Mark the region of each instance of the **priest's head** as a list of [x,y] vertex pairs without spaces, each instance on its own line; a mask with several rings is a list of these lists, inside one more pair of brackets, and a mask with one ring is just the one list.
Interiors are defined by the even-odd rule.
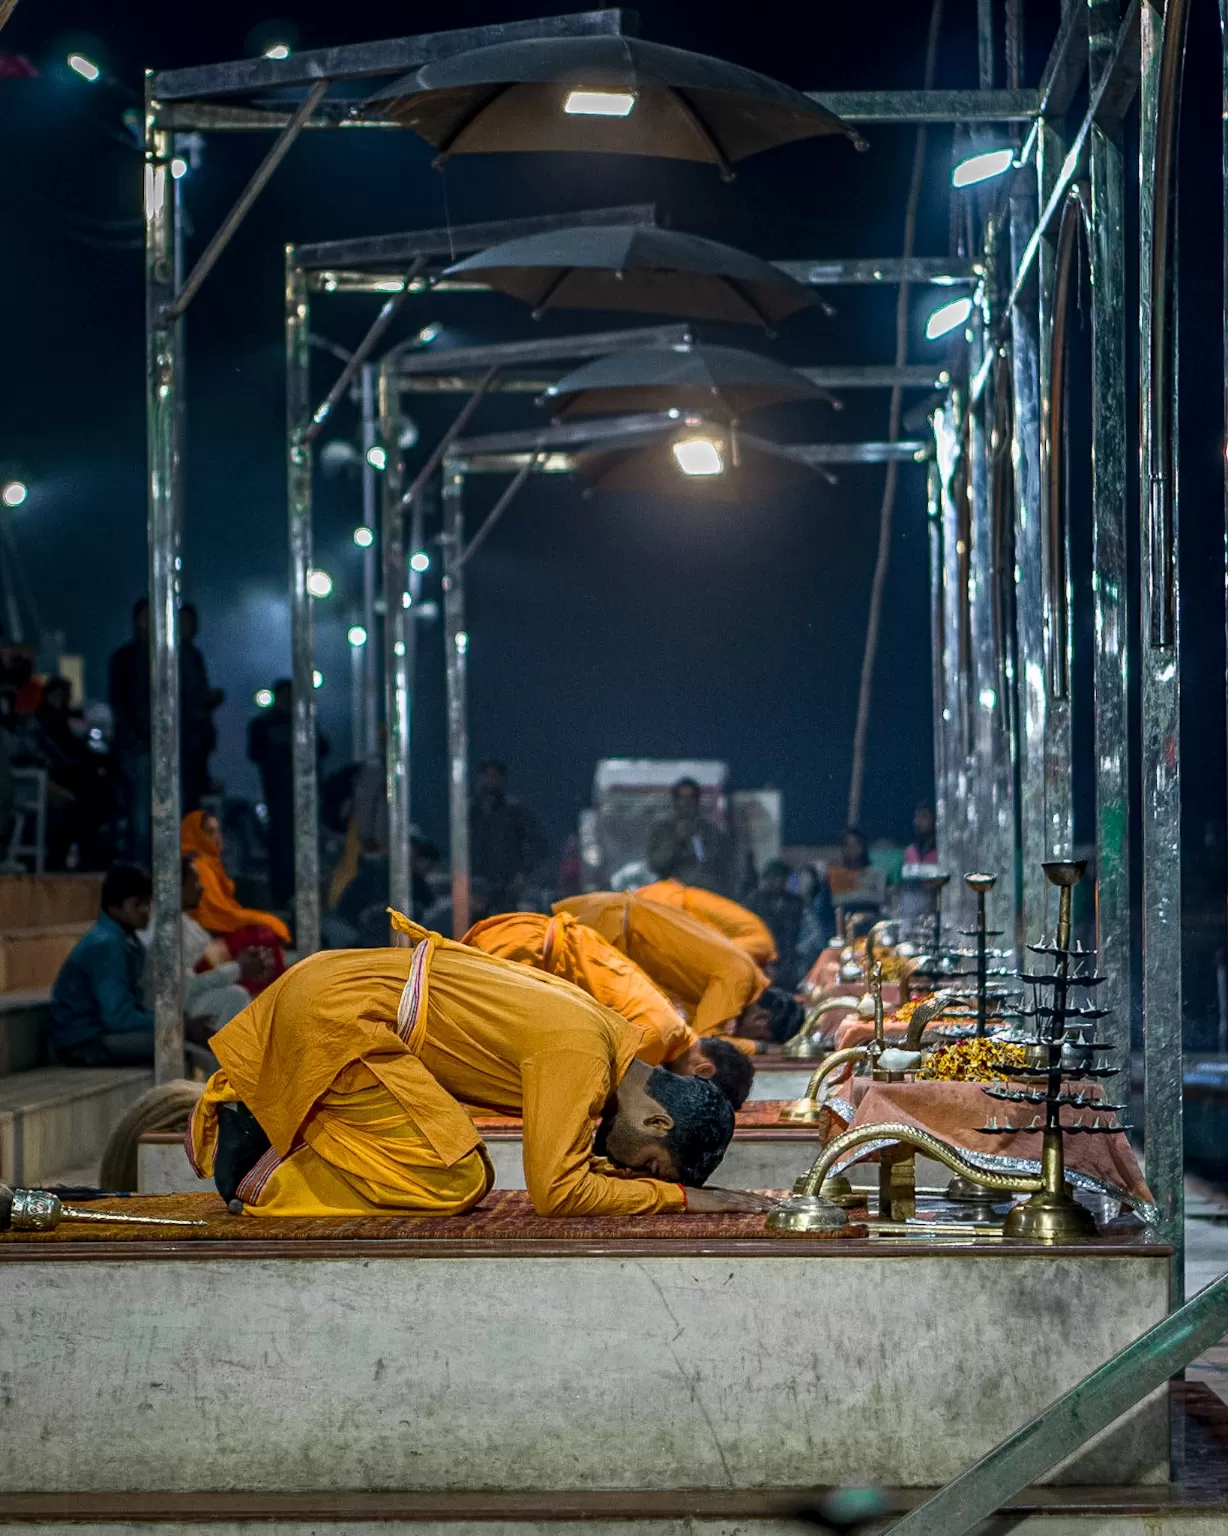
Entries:
[[697,1187],[703,1185],[721,1161],[734,1131],[734,1113],[727,1096],[708,1079],[674,1073],[634,1060],[607,1105],[595,1139],[595,1151],[619,1167],[668,1182]]
[[714,1037],[706,1037],[698,1040],[684,1053],[666,1064],[668,1071],[707,1079],[723,1092],[735,1111],[741,1108],[748,1096],[754,1079],[754,1068],[748,1056],[729,1041]]
[[802,1006],[793,996],[780,988],[769,986],[741,1012],[732,1032],[744,1038],[778,1042],[789,1039],[801,1025],[803,1016]]

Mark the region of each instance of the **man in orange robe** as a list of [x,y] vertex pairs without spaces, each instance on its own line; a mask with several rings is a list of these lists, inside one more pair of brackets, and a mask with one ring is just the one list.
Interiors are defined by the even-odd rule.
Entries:
[[760,968],[772,964],[779,957],[772,932],[757,914],[736,902],[702,887],[688,886],[677,880],[665,879],[640,887],[634,894],[662,905],[677,907],[714,928],[747,952]]
[[712,1084],[651,1068],[636,1057],[643,1033],[562,980],[439,938],[396,914],[392,922],[414,947],[322,952],[298,964],[211,1039],[222,1069],[211,1078],[189,1126],[188,1145],[198,1172],[212,1173],[224,1199],[260,1213],[294,1215],[464,1212],[482,1200],[494,1177],[469,1110],[523,1118],[525,1185],[537,1213],[557,1216],[763,1209],[767,1202],[749,1193],[698,1189],[723,1156],[735,1123],[728,1101]]
[[743,1106],[755,1074],[745,1054],[728,1041],[710,1038],[700,1039],[649,977],[635,964],[597,933],[564,912],[550,917],[538,913],[518,912],[495,915],[478,923],[465,936],[463,942],[487,953],[528,965],[569,981],[643,1031],[643,1043],[637,1055],[651,1065],[666,1065],[672,1072],[709,1078],[726,1094],[735,1110]]
[[567,911],[634,961],[665,994],[680,1004],[698,1035],[737,1034],[751,1039],[772,1037],[778,1033],[775,1021],[776,1007],[790,1001],[771,994],[763,1005],[759,1000],[768,988],[768,979],[747,953],[708,925],[677,908],[664,906],[632,893],[602,892],[567,898],[555,904],[554,912]]

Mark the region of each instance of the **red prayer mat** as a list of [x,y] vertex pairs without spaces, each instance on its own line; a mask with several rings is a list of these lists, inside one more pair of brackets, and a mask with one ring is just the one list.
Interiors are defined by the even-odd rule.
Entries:
[[[90,1202],[90,1211],[205,1220],[200,1227],[165,1227],[66,1221],[48,1233],[12,1232],[0,1234],[0,1247],[11,1242],[42,1244],[106,1242],[197,1242],[238,1241],[333,1242],[385,1240],[451,1241],[636,1240],[759,1239],[765,1235],[765,1215],[689,1215],[684,1213],[613,1217],[543,1217],[535,1214],[524,1191],[492,1191],[479,1207],[464,1215],[441,1217],[393,1213],[386,1216],[283,1217],[229,1214],[216,1194],[179,1194]],[[867,1229],[855,1226],[836,1234],[842,1239],[864,1237]]]

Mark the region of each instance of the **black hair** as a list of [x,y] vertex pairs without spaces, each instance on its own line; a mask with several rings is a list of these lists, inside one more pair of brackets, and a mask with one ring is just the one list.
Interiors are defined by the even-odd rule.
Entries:
[[644,1091],[670,1115],[673,1125],[664,1138],[664,1145],[670,1154],[680,1183],[693,1187],[702,1186],[721,1161],[734,1132],[734,1111],[726,1094],[708,1079],[678,1075],[661,1068],[653,1068]]
[[152,896],[152,885],[149,873],[140,866],[128,863],[116,863],[111,866],[104,877],[101,893],[101,908],[104,913],[118,907],[131,897],[148,898]]
[[801,1027],[804,1011],[802,1005],[791,995],[780,988],[769,985],[757,1000],[758,1005],[768,1012],[772,1039],[778,1043],[787,1040]]
[[755,1069],[749,1057],[729,1041],[718,1037],[705,1037],[699,1041],[700,1051],[715,1068],[715,1074],[708,1080],[722,1091],[735,1111],[741,1108],[748,1096],[755,1076]]
[[282,677],[275,680],[272,686],[272,690],[274,694],[284,689],[289,690],[293,690],[293,682],[291,678],[287,677]]
[[676,796],[680,790],[687,789],[693,790],[697,798],[701,795],[701,789],[699,784],[693,777],[685,776],[676,781],[671,788],[671,796]]
[[507,772],[507,768],[505,763],[499,759],[494,757],[489,757],[482,760],[479,765],[479,773],[484,773],[489,770],[495,770],[502,776],[506,776]]
[[132,619],[135,621],[144,612],[149,610],[149,601],[147,597],[141,597],[134,603],[132,611]]
[[762,878],[766,879],[771,876],[783,876],[787,879],[792,873],[791,867],[784,859],[775,858],[768,861],[765,865],[762,872]]
[[428,839],[413,837],[411,841],[411,853],[439,863],[441,855],[437,844]]

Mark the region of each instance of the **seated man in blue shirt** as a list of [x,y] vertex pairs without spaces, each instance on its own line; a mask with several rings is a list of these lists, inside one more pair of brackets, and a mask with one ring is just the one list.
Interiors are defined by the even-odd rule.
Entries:
[[52,991],[50,1011],[50,1042],[59,1061],[73,1066],[97,1066],[153,1063],[154,1017],[143,1001],[142,980],[145,951],[136,934],[150,922],[152,881],[146,871],[131,864],[116,864],[108,871],[101,890],[102,915],[77,943],[61,967]]

